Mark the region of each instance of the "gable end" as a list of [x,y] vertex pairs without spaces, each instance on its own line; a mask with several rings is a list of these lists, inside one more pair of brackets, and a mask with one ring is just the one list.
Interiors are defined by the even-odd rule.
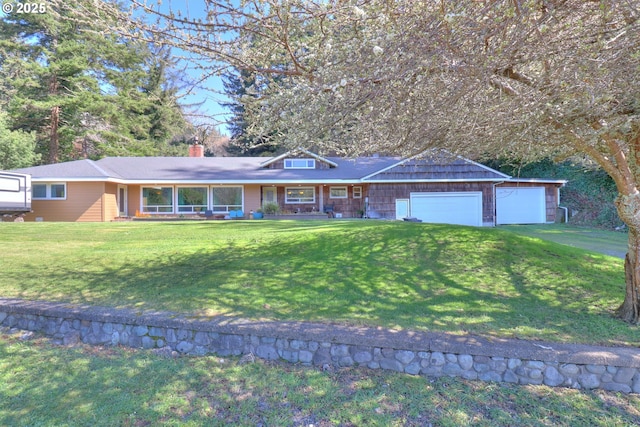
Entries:
[[[268,160],[262,163],[260,167],[271,169],[328,169],[337,167],[338,164],[330,160],[309,151],[302,149],[296,149],[298,150],[293,150]],[[292,167],[284,162],[288,160],[293,160],[296,159],[306,159],[315,161],[314,168],[300,167]]]
[[475,162],[460,157],[443,159],[433,158],[418,158],[414,157],[402,161],[363,178],[363,180],[370,181],[486,181],[497,181],[508,179],[509,176]]

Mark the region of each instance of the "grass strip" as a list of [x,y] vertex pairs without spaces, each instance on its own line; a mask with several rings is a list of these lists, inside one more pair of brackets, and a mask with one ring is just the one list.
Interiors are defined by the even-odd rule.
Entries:
[[48,340],[37,338],[26,341],[0,331],[0,425],[23,426],[202,426],[310,425],[435,426],[628,426],[640,424],[640,396],[600,391],[581,391],[569,389],[476,382],[450,378],[431,379],[357,368],[326,371],[292,365],[261,362],[240,365],[238,358],[200,357],[164,358],[147,351],[118,348],[100,348],[81,345],[71,348],[51,345]]

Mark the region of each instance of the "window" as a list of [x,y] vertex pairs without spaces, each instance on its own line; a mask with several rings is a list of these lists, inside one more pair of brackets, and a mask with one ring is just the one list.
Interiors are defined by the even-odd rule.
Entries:
[[315,169],[315,159],[284,159],[284,169]]
[[173,213],[173,187],[142,187],[142,195],[143,201],[142,206],[143,212],[154,213]]
[[32,187],[32,195],[33,199],[46,199],[47,197],[48,192],[46,184],[33,184]]
[[244,209],[242,201],[243,197],[243,187],[212,187],[213,205],[212,207],[214,212],[227,212]]
[[42,183],[40,184],[32,184],[32,198],[35,199],[62,200],[66,199],[66,183]]
[[354,186],[353,189],[353,198],[362,198],[362,187],[360,186]]
[[208,206],[208,187],[180,187],[177,189],[178,199],[178,212],[183,213],[191,213],[205,211]]
[[332,199],[339,199],[346,198],[348,197],[347,188],[348,187],[330,187],[330,193],[329,197]]
[[66,188],[65,184],[51,184],[50,189],[50,197],[53,199],[63,199],[67,196],[65,196],[66,192]]
[[285,203],[289,204],[298,203],[315,203],[315,187],[295,187],[293,188],[285,188]]

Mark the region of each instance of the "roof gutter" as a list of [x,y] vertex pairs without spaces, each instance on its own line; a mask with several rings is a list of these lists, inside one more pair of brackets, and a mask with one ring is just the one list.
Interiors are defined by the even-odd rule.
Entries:
[[379,180],[366,180],[364,177],[362,181],[364,183],[434,183],[467,182],[495,182],[502,183],[507,182],[502,179],[490,178],[468,179],[458,178],[460,179],[407,179],[385,180],[377,179]]
[[32,177],[32,182],[109,182],[122,184],[126,184],[129,182],[127,180],[115,178],[107,177],[43,177]]

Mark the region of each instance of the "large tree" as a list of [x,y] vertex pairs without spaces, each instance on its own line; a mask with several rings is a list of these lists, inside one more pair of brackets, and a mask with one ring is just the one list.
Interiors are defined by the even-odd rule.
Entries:
[[154,154],[165,149],[173,136],[185,122],[173,88],[168,86],[166,69],[170,62],[169,49],[153,50],[147,43],[124,38],[119,34],[106,30],[114,15],[110,10],[121,10],[115,5],[104,3],[105,11],[97,11],[93,21],[74,19],[76,12],[92,8],[92,0],[68,0],[63,4],[47,3],[41,13],[10,13],[0,18],[0,106],[9,113],[8,123],[11,128],[36,133],[39,149],[45,163],[54,163],[80,156],[100,156],[113,153]]
[[245,105],[254,103],[266,89],[265,85],[260,85],[254,74],[246,70],[239,70],[235,69],[223,76],[224,92],[230,100],[220,104],[231,111],[232,116],[229,121],[230,139],[226,149],[230,155],[249,156],[271,155],[278,151],[279,145],[273,139],[259,135],[251,135],[247,130],[250,126],[249,119],[246,114]]
[[[619,192],[616,205],[621,218],[629,226],[629,250],[625,263],[627,282],[625,298],[617,313],[628,322],[640,321],[640,4],[632,0],[464,0],[452,2],[441,0],[269,0],[225,1],[203,0],[203,16],[191,17],[131,0],[138,10],[155,15],[154,34],[162,36],[165,43],[179,45],[210,60],[215,72],[224,63],[271,79],[266,93],[244,108],[252,120],[247,132],[254,135],[272,135],[293,146],[313,144],[321,149],[349,154],[372,152],[420,153],[435,146],[472,157],[516,157],[522,160],[553,156],[586,155],[612,176]],[[149,21],[123,20],[120,30],[135,32]]]

